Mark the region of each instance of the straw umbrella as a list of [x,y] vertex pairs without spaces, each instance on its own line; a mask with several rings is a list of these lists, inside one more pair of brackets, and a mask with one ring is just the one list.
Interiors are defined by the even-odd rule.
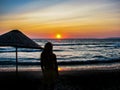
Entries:
[[41,47],[36,43],[24,34],[18,30],[13,30],[11,31],[6,33],[2,35],[0,35],[0,46],[12,46],[16,48],[16,75],[18,72],[18,59],[17,48],[29,48],[42,49],[42,47]]

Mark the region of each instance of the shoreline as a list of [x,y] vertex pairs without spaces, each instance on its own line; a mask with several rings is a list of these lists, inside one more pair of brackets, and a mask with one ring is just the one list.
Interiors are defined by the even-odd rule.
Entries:
[[[116,63],[108,63],[100,64],[96,64],[86,65],[88,64],[84,65],[85,64],[81,65],[58,65],[58,69],[61,71],[81,71],[85,70],[83,71],[88,70],[108,70],[106,71],[111,70],[120,70],[120,63],[114,62]],[[23,71],[41,71],[41,66],[39,65],[27,65],[23,66],[22,64],[22,66],[20,65],[19,64],[18,69],[20,72]],[[16,70],[16,66],[14,65],[15,66],[11,65],[0,65],[0,72],[14,72]]]

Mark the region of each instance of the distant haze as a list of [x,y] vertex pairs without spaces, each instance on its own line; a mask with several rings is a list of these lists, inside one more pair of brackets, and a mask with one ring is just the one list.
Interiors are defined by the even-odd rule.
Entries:
[[32,38],[55,38],[57,33],[61,34],[62,38],[100,38],[119,37],[120,35],[120,0],[0,0],[0,34],[2,34],[9,31],[14,29],[18,29]]

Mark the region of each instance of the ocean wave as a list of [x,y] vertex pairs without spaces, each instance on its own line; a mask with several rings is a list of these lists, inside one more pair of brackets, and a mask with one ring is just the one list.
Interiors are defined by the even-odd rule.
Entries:
[[99,45],[94,43],[93,44],[87,43],[89,44],[85,43],[87,44],[83,43],[71,43],[73,44],[67,43],[69,44],[54,44],[54,46],[70,46],[83,45]]
[[[19,49],[17,50],[18,52],[41,52],[43,50],[35,49]],[[13,52],[17,52],[16,51],[16,50],[14,49],[9,49],[5,48],[7,49],[0,49],[0,53],[2,53]]]
[[0,50],[0,53],[7,53],[10,52],[8,53],[15,52],[17,51],[13,50]]
[[54,46],[70,46],[73,45],[71,46],[78,45],[82,45],[78,43],[79,44],[76,43],[74,44],[54,44]]
[[99,45],[102,46],[107,47],[108,45],[108,47],[113,45],[115,43],[113,42],[109,43],[111,42],[107,43],[109,42],[87,42],[89,43],[83,42],[76,42],[74,43],[57,43],[52,45],[57,46],[69,46],[73,45],[71,46],[78,45],[91,45],[96,46],[94,45],[99,46]]
[[104,60],[106,61],[100,60],[94,60],[80,61],[71,61],[65,62],[64,61],[62,62],[57,63],[60,65],[80,65],[93,64],[104,64],[109,63],[107,64],[112,63],[117,63],[115,62],[120,63],[120,59],[112,59],[110,60]]
[[15,61],[0,61],[0,65],[15,65],[16,64]]
[[15,61],[15,58],[10,58],[2,57],[1,56],[0,61]]
[[[63,40],[59,41],[51,40],[53,43],[55,47],[54,46],[53,52],[55,52],[57,56],[58,63],[60,64],[64,63],[62,64],[80,64],[85,63],[83,64],[92,63],[98,63],[111,61],[112,62],[116,61],[115,57],[116,58],[120,59],[120,40],[118,41],[104,40],[100,41],[102,40]],[[37,49],[30,49],[22,48],[18,48],[18,52],[30,52],[28,53],[18,53],[18,59],[19,63],[24,64],[24,63],[31,64],[35,64],[39,63],[39,59],[38,57],[40,56],[41,50]],[[1,66],[4,62],[3,60],[7,61],[5,63],[5,64],[9,64],[10,61],[11,65],[13,63],[15,63],[15,48],[11,47],[3,47],[5,48],[0,47],[0,61]],[[41,45],[44,45],[48,40],[46,42],[46,40],[42,42],[41,43],[41,39],[40,42],[37,42]],[[10,52],[8,53],[6,55],[6,52]],[[38,53],[33,53],[36,52]],[[14,53],[11,53],[12,52]]]
[[[40,65],[40,63],[38,62],[18,62],[18,65]],[[16,62],[14,61],[0,61],[0,65],[16,65]]]
[[[120,59],[112,59],[110,60],[104,60],[106,61],[98,60],[94,60],[80,61],[64,61],[58,62],[58,65],[80,65],[93,64],[100,64],[113,63],[117,63],[115,62],[120,63]],[[42,63],[38,62],[18,62],[18,65],[39,65]],[[0,61],[0,65],[16,65],[16,62],[14,61]]]
[[3,53],[6,52],[15,52],[15,48],[11,48],[7,47],[9,48],[5,47],[0,47],[0,53],[3,52]]
[[113,46],[117,48],[118,47],[120,47],[120,42],[116,42],[118,43],[114,43]]
[[56,49],[55,51],[55,49],[53,51],[57,52],[66,51],[64,50],[60,50]]
[[100,55],[95,55],[97,56],[93,56],[92,58],[96,58],[102,60],[100,59],[104,60],[102,59],[106,60],[110,58]]
[[43,50],[39,50],[37,49],[38,50],[30,49],[19,49],[18,52],[41,52]]

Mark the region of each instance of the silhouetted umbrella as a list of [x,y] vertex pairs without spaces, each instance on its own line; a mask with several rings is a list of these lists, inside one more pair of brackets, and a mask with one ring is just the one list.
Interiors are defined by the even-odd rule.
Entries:
[[30,48],[41,49],[43,48],[39,46],[39,45],[29,38],[24,34],[18,30],[13,30],[11,31],[6,33],[2,35],[0,35],[0,46],[12,46],[16,48],[16,75],[18,72],[18,63],[17,52],[17,48]]

